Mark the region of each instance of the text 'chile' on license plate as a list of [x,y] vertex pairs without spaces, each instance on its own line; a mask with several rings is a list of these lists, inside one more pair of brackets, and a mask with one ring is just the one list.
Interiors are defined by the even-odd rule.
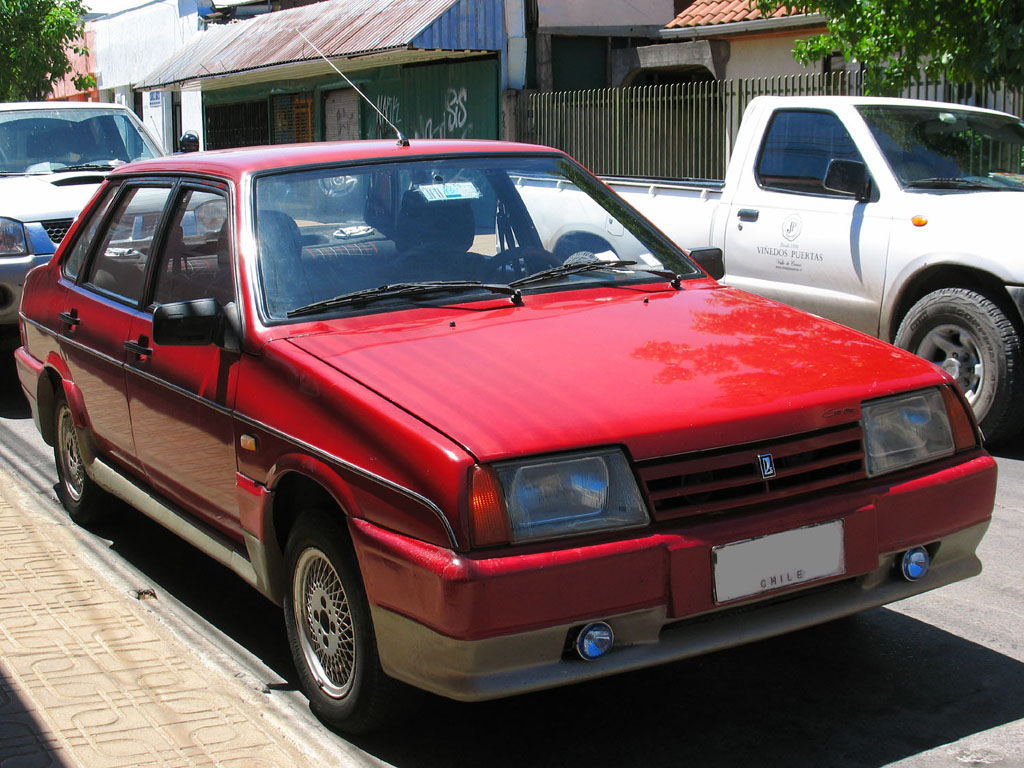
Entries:
[[844,521],[841,519],[723,545],[713,548],[715,603],[722,603],[844,573],[845,569],[844,536]]

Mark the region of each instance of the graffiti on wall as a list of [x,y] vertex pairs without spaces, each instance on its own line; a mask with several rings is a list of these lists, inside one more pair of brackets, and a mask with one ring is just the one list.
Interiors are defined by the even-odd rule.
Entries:
[[[411,138],[466,138],[470,136],[474,128],[469,109],[467,87],[446,88],[443,99],[437,105],[414,116],[410,119],[402,113],[399,97],[388,95],[378,95],[375,104],[392,122],[407,128],[411,125]],[[386,132],[388,128],[378,119],[378,128]]]

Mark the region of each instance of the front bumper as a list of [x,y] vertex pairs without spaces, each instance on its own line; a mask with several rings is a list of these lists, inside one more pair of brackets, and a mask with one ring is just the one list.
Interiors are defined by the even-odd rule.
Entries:
[[[372,612],[382,666],[389,675],[422,688],[458,700],[485,700],[614,674],[743,644],[862,611],[976,575],[982,567],[974,552],[989,524],[994,498],[996,468],[990,456],[978,455],[941,464],[929,474],[886,485],[868,484],[858,490],[729,518],[658,526],[633,538],[565,549],[526,552],[512,556],[468,556],[410,540],[356,519],[350,525]],[[714,603],[712,547],[834,519],[844,519],[845,574],[720,605]],[[598,661],[585,662],[564,651],[571,633],[589,621],[607,621],[615,631],[616,646]],[[895,574],[896,553],[925,544],[934,555],[926,577],[910,583]]]

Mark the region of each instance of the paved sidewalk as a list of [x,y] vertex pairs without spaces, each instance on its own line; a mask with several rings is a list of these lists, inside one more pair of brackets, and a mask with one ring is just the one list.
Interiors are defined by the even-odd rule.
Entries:
[[119,588],[95,571],[83,548],[68,527],[48,519],[10,476],[0,471],[0,764],[5,768],[54,765],[96,767],[135,766],[302,766],[318,760],[288,737],[277,717],[267,715],[266,695],[225,674],[176,639],[141,598]]

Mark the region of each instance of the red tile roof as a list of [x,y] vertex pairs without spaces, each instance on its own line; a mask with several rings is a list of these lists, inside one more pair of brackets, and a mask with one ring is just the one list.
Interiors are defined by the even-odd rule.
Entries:
[[[704,26],[754,20],[764,18],[758,10],[752,7],[752,0],[695,0],[674,19],[667,24],[667,28],[680,28]],[[781,5],[770,17],[778,18],[790,15],[785,5]]]

